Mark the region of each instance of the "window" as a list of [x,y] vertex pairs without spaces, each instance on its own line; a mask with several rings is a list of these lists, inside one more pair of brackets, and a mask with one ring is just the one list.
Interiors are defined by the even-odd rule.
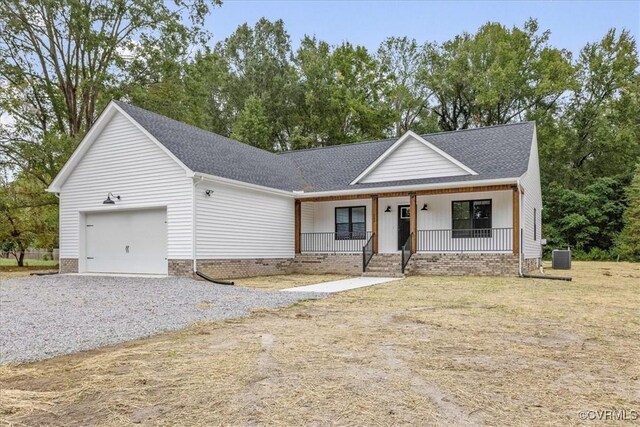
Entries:
[[457,238],[480,237],[491,237],[492,233],[491,227],[492,215],[492,210],[491,199],[487,200],[457,201],[452,201],[452,237]]
[[400,209],[400,219],[410,219],[410,207],[405,206],[401,206]]
[[339,207],[335,209],[335,226],[336,240],[361,239],[365,239],[366,233],[366,210],[365,206],[356,206],[352,207]]
[[533,215],[533,238],[535,242],[537,239],[537,212],[536,208],[534,208]]

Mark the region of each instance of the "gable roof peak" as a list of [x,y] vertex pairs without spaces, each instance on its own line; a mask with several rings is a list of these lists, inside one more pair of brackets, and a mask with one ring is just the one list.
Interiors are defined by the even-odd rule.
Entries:
[[[392,145],[356,177],[349,185],[357,184],[363,182],[376,171],[379,167],[383,167],[387,159],[391,158],[403,145],[409,141],[415,141],[425,147],[419,152],[432,159],[438,159],[450,165],[451,170],[442,172],[442,175],[433,175],[436,176],[467,175],[478,175],[475,171],[452,156],[413,131],[408,130]],[[416,159],[412,159],[407,163],[407,167],[416,167],[417,163],[410,163]],[[423,173],[431,177],[432,172],[424,170]]]

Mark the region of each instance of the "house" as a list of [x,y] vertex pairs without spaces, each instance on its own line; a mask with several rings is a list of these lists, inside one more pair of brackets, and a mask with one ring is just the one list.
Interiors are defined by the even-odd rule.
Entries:
[[108,105],[48,189],[60,198],[60,272],[132,273],[189,275],[197,269],[219,278],[288,273],[398,274],[460,274],[515,275],[538,267],[541,254],[541,193],[535,123],[530,122],[424,135],[409,132],[398,138],[273,154],[121,102],[113,101]]

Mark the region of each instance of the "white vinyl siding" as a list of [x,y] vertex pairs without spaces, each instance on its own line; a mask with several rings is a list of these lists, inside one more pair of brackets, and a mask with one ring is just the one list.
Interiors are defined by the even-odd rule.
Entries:
[[384,182],[425,178],[469,175],[469,173],[463,169],[424,144],[412,138],[404,142],[397,148],[368,174],[359,181],[363,183]]
[[[81,272],[84,264],[84,216],[83,211],[104,211],[153,207],[167,207],[167,251],[169,259],[190,259],[192,250],[192,180],[186,176],[184,169],[171,158],[128,119],[120,113],[116,113],[110,120],[64,183],[60,193],[60,258],[79,258]],[[109,191],[123,198],[114,205],[102,205]]]
[[[197,231],[196,242],[196,259],[285,258],[294,257],[295,236],[294,231],[294,199],[286,196],[248,189],[237,186],[204,181],[197,185],[195,194]],[[214,190],[210,197],[204,194],[207,189]]]
[[[523,231],[523,250],[525,259],[534,258],[539,258],[541,253],[541,247],[540,240],[542,236],[542,225],[541,221],[542,211],[541,180],[540,182],[539,162],[536,133],[534,132],[530,157],[527,172],[521,180],[521,184],[525,192],[523,196],[521,224]],[[534,240],[534,219],[537,223],[537,240]],[[536,218],[534,218],[534,207],[536,211]]]
[[302,232],[310,232],[307,230],[314,230],[315,226],[314,214],[315,208],[315,202],[303,202],[301,205],[301,228]]

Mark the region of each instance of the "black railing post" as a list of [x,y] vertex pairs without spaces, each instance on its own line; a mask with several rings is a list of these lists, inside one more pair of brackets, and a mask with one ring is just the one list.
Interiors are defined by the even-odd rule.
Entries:
[[364,273],[366,270],[366,244],[362,249],[362,272]]
[[[406,242],[402,245],[401,254],[401,271],[404,275],[406,265],[407,265],[411,257],[413,252],[411,246],[412,239],[413,237],[413,233],[410,233],[410,234]],[[408,251],[408,256],[407,254]]]
[[362,249],[363,255],[363,273],[366,272],[366,268],[371,260],[374,254],[373,247],[373,242],[375,234],[373,232],[365,244]]

